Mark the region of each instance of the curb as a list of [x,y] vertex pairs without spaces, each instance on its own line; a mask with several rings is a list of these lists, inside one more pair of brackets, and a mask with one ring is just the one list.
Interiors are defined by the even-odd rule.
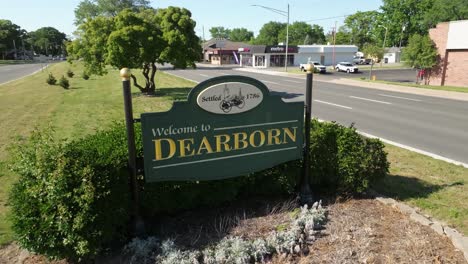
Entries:
[[468,238],[456,230],[448,226],[444,223],[438,221],[428,216],[422,215],[418,210],[407,205],[392,198],[388,198],[374,192],[372,192],[376,197],[375,199],[383,204],[391,206],[397,209],[402,213],[409,216],[411,220],[420,224],[424,226],[428,226],[440,235],[445,236],[450,239],[455,248],[461,251],[464,255],[466,261],[468,262]]

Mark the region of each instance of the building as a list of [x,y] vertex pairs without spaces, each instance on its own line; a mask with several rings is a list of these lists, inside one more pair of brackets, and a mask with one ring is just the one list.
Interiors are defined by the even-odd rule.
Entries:
[[353,58],[358,51],[358,47],[354,45],[299,45],[299,50],[297,55],[295,59],[295,65],[298,65],[302,63],[306,63],[309,61],[316,61],[322,64],[327,66],[331,65],[335,65],[339,62],[344,61],[352,62]]
[[[280,67],[285,67],[286,49],[286,45],[276,45],[272,46],[260,45],[250,45],[240,48],[239,50],[241,58],[241,66],[244,66],[257,68]],[[298,46],[288,46],[288,51],[287,58],[288,66],[292,66],[295,65],[295,56],[297,56],[298,50]]]
[[204,43],[203,44],[203,60],[206,62],[211,62],[211,64],[219,65],[234,64],[240,64],[240,59],[238,49],[247,45],[247,44],[240,42],[234,42],[226,39],[218,38],[214,38]]
[[466,74],[466,68],[468,64],[468,20],[462,20],[458,21],[455,21],[440,23],[434,28],[429,30],[429,36],[435,43],[439,56],[437,65],[430,71],[429,82],[430,85],[468,86],[468,74]]
[[[351,45],[301,45],[297,46],[288,46],[288,66],[298,66],[309,61],[316,61],[320,62],[324,65],[334,65],[338,62],[343,61],[352,61],[353,57],[358,50],[357,46]],[[241,59],[241,66],[258,68],[279,67],[284,67],[286,55],[286,47],[283,45],[270,46],[258,45],[251,45],[240,48],[239,51]]]
[[390,47],[392,48],[385,48],[384,51],[383,62],[386,63],[396,63],[401,61],[401,52],[400,48],[394,47]]

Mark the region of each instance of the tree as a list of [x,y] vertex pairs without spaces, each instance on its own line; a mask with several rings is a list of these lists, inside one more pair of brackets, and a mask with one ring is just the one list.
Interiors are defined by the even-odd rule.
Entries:
[[151,3],[147,0],[85,0],[80,2],[78,6],[75,10],[75,24],[79,25],[83,23],[88,19],[92,19],[98,16],[115,16],[121,11],[125,9],[130,9],[136,12],[144,9],[151,8],[149,5]]
[[[415,34],[410,37],[407,47],[403,50],[403,59],[406,65],[415,68],[419,69],[426,70],[431,68],[437,64],[437,51],[435,46],[433,42],[428,35],[423,35]],[[428,75],[424,75],[425,78]]]
[[[326,38],[328,43],[332,44],[334,43],[337,45],[341,45],[352,44],[352,35],[349,30],[346,26],[343,26],[339,28],[334,37],[333,35],[334,31],[328,32]],[[334,38],[335,36],[335,40]]]
[[365,44],[363,48],[363,52],[366,56],[366,57],[374,59],[372,60],[376,62],[377,62],[382,60],[384,55],[384,48],[381,48],[383,47],[372,44]]
[[[414,34],[426,35],[428,31],[429,26],[423,22],[428,12],[432,7],[435,1],[433,0],[383,0],[383,4],[381,7],[383,13],[383,17],[380,23],[388,28],[387,39],[388,46],[398,46],[401,38],[403,47],[407,43],[408,37]],[[381,31],[379,34],[380,38],[385,37]]]
[[[289,26],[289,45],[302,45],[317,44],[321,44],[325,42],[325,37],[324,32],[322,27],[318,25],[311,25],[304,22],[295,22]],[[286,30],[280,30],[279,39],[286,39]]]
[[231,30],[229,34],[229,38],[231,41],[242,42],[247,42],[254,38],[254,34],[253,32],[248,30],[245,28],[235,28]]
[[175,7],[169,7],[165,9],[146,9],[139,12],[134,12],[130,9],[125,9],[114,17],[107,17],[99,16],[86,22],[80,26],[81,36],[68,45],[68,50],[74,59],[82,58],[85,65],[85,71],[89,74],[96,74],[101,75],[106,73],[105,66],[109,64],[118,68],[128,67],[141,69],[145,80],[144,86],[139,84],[135,75],[131,75],[135,86],[139,88],[142,93],[154,95],[156,87],[154,79],[157,69],[156,64],[170,63],[177,68],[195,67],[195,61],[199,59],[201,52],[199,40],[194,31],[195,23],[191,18],[191,13],[187,9]]
[[424,23],[426,27],[430,28],[435,27],[438,23],[442,22],[458,20],[464,20],[468,19],[468,0],[434,0],[432,8],[427,11],[424,16]]
[[373,34],[378,27],[382,14],[376,11],[368,11],[366,12],[358,12],[354,14],[347,17],[346,18],[344,23],[346,28],[351,35],[351,42],[356,45],[361,49],[363,48],[366,43],[376,43],[376,36]]
[[17,46],[18,47],[21,40],[21,37],[25,37],[26,33],[25,31],[20,28],[21,27],[13,23],[9,20],[0,19],[0,51],[2,54],[2,58],[4,58],[5,57],[7,52],[15,48],[14,41]]
[[64,41],[66,41],[66,34],[61,32],[53,27],[43,27],[35,31],[29,33],[29,42],[33,45],[35,52],[47,55],[52,55],[54,56],[64,54],[65,51],[64,46]]
[[211,33],[212,38],[221,38],[228,39],[230,35],[230,30],[226,28],[222,27],[218,26],[220,27],[213,27],[209,29],[210,35]]
[[[286,33],[286,23],[277,22],[273,21],[271,21],[265,24],[264,24],[260,30],[258,35],[253,42],[255,43],[253,44],[264,45],[276,45],[280,42],[285,42],[285,37],[284,39],[280,39],[280,34],[283,29]],[[284,36],[286,35],[284,32]]]

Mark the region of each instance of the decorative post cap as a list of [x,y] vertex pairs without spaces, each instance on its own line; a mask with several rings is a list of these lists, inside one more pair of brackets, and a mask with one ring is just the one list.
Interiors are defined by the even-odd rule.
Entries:
[[123,81],[126,81],[130,79],[131,73],[130,69],[126,68],[122,68],[120,71],[120,76],[121,76]]
[[313,69],[314,69],[313,65],[310,63],[308,63],[305,68],[306,68],[307,73],[313,73]]

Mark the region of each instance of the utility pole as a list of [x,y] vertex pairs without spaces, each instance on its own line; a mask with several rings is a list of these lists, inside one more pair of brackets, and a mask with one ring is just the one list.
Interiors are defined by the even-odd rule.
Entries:
[[286,43],[286,48],[285,57],[286,55],[285,62],[285,70],[287,73],[288,67],[288,50],[289,34],[289,18],[290,18],[289,14],[290,14],[289,8],[289,4],[288,2],[287,9],[287,25],[286,30],[287,28]]
[[15,40],[13,39],[14,53],[14,58],[16,61],[17,56],[17,52]]
[[337,21],[335,21],[335,24],[333,30],[333,50],[332,63],[333,67],[334,67],[336,63],[335,60],[335,55],[336,39],[336,35],[337,25]]

